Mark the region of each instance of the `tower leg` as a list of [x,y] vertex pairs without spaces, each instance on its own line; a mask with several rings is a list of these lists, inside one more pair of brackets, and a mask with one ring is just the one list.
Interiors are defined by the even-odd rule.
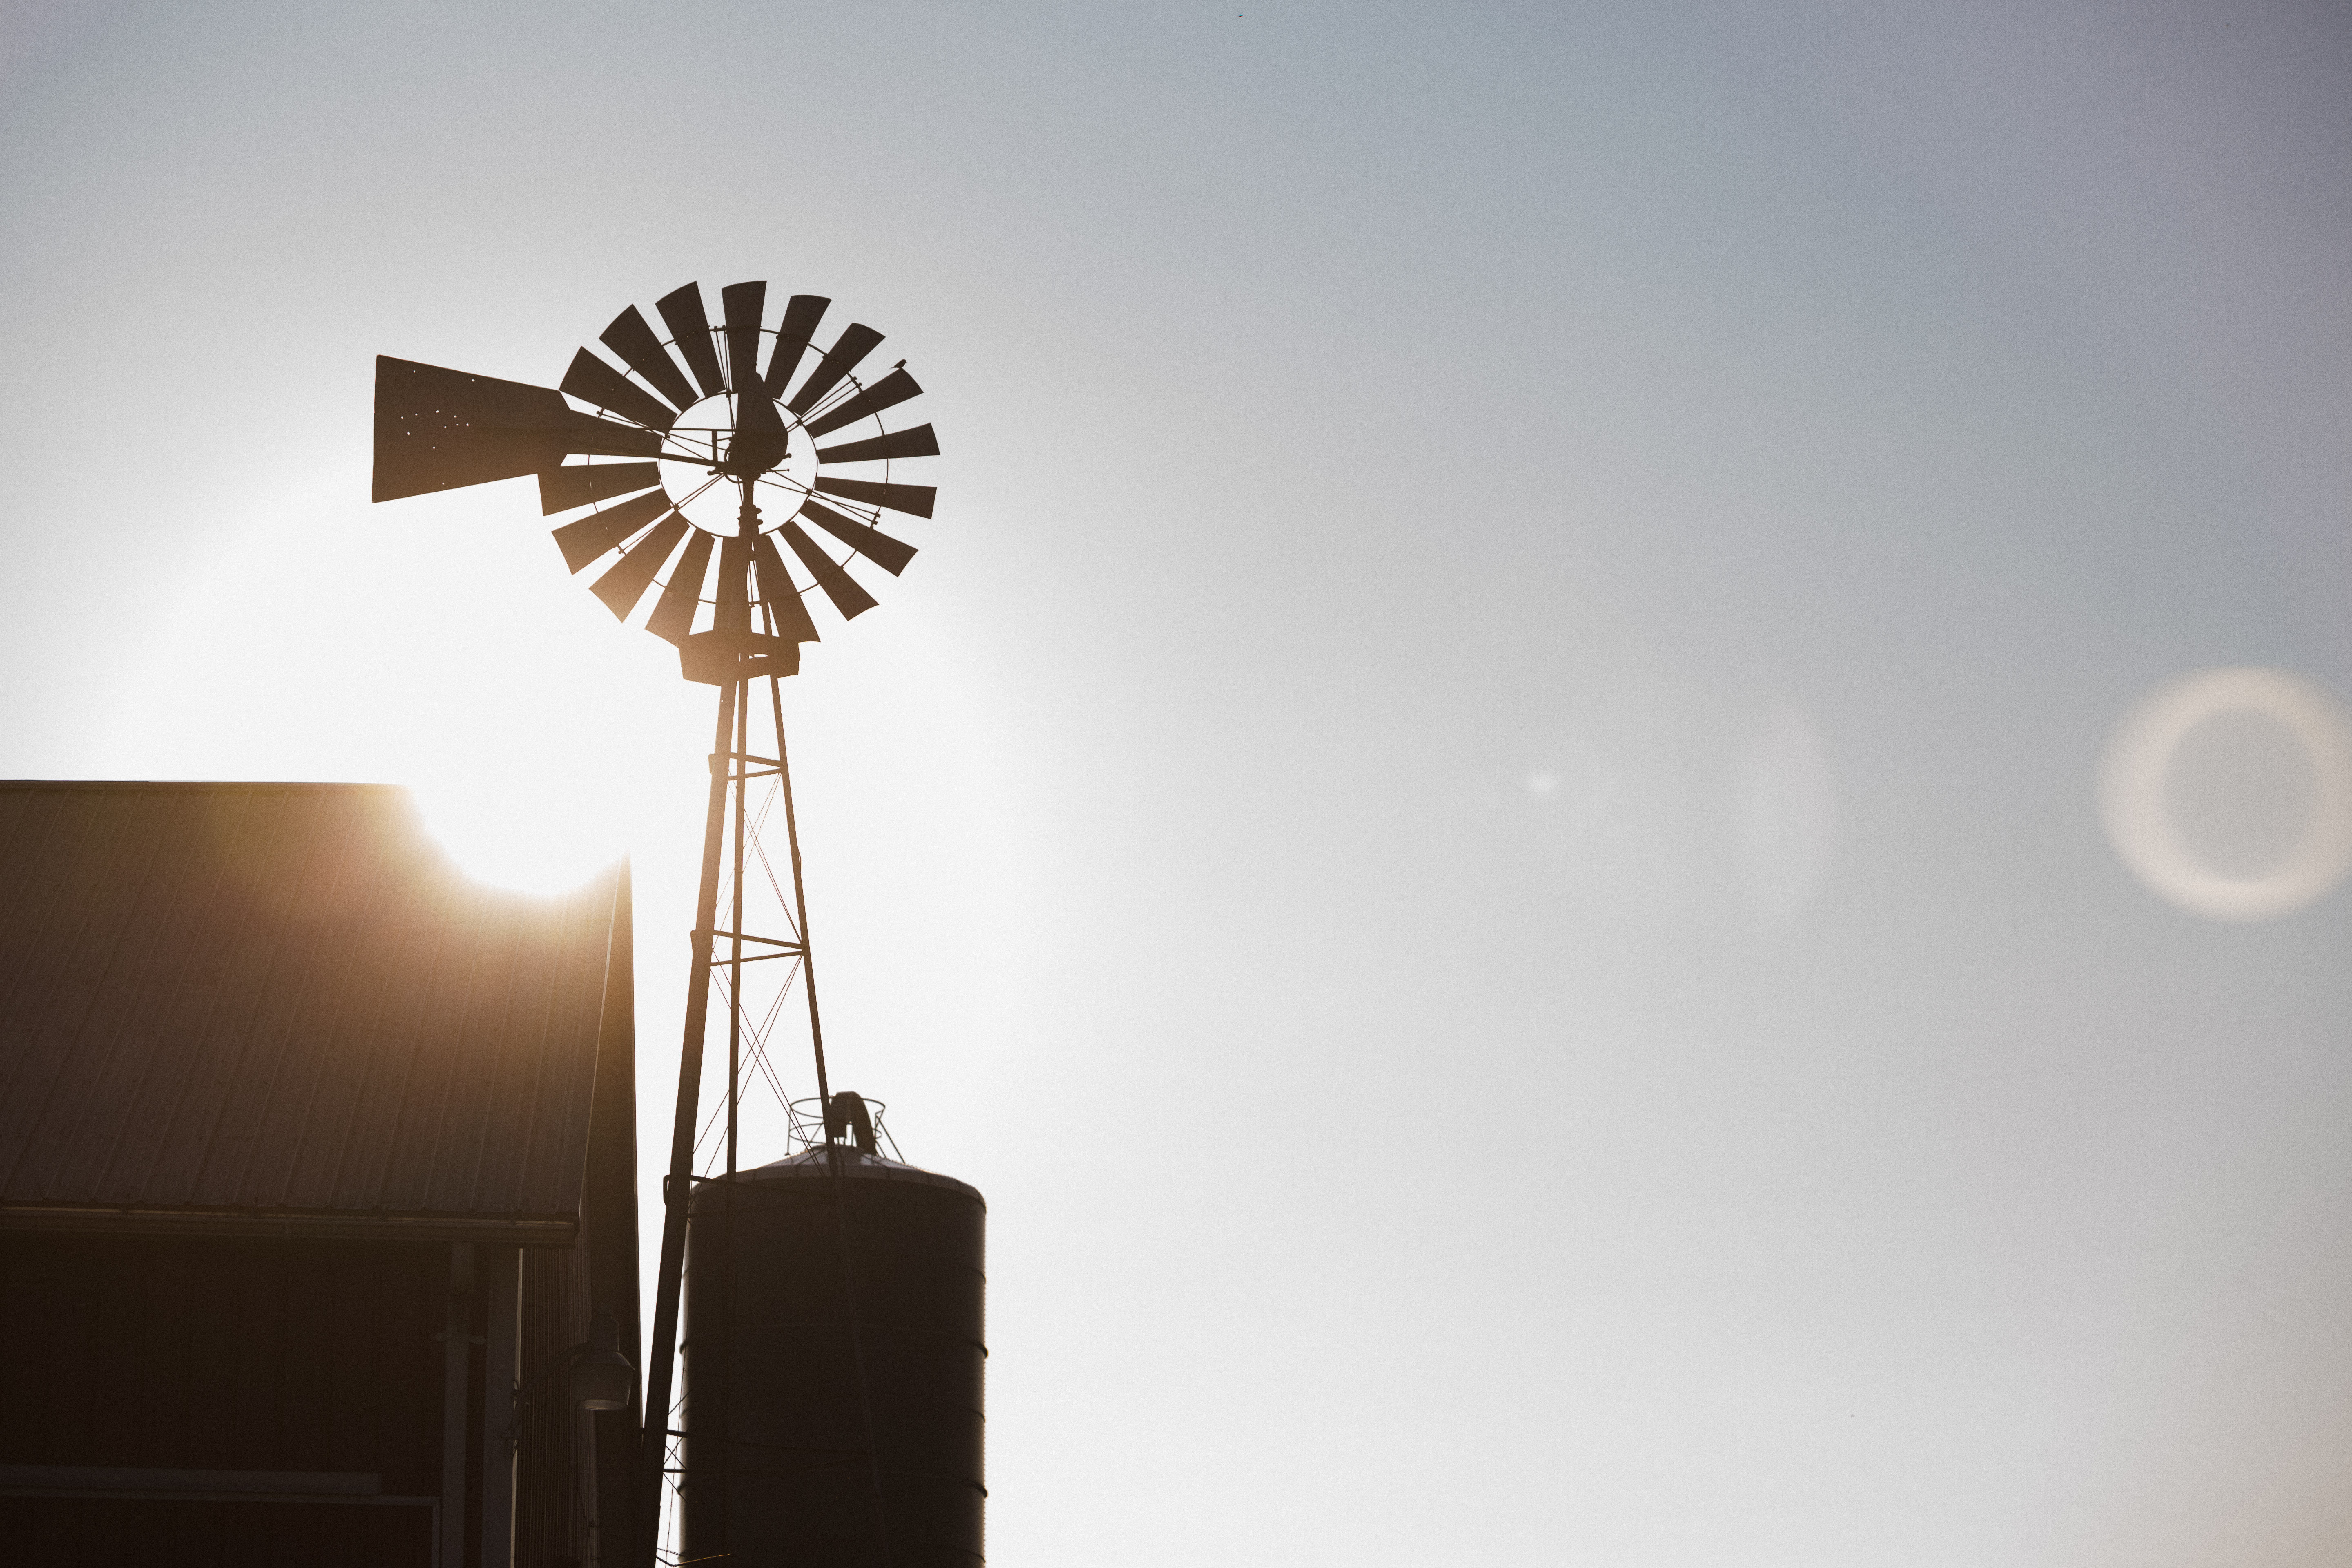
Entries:
[[733,679],[721,687],[710,768],[710,783],[681,1055],[671,1158],[663,1190],[664,1218],[654,1320],[648,1346],[641,1452],[639,1537],[632,1558],[636,1568],[656,1568],[688,1207],[690,1191],[720,863],[730,782],[737,768],[733,734],[738,706],[744,697],[746,682]]

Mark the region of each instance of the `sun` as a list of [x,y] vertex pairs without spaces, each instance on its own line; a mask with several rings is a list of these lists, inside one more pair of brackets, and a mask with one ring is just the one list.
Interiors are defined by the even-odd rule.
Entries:
[[574,889],[623,859],[628,849],[625,829],[609,803],[569,794],[531,789],[527,782],[491,778],[468,781],[441,781],[414,785],[411,793],[425,829],[468,877],[487,884],[530,895],[549,896]]

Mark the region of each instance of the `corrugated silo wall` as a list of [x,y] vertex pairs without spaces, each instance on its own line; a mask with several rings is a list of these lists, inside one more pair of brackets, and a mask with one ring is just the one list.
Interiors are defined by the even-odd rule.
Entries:
[[975,1188],[945,1175],[835,1149],[696,1185],[687,1248],[681,1536],[684,1558],[789,1567],[887,1562],[898,1568],[980,1568],[985,1558],[985,1201]]

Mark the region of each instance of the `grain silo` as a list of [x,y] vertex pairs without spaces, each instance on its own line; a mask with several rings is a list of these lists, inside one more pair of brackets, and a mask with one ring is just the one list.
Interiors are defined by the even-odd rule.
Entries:
[[794,1565],[889,1563],[896,1568],[969,1568],[983,1555],[984,1199],[968,1184],[881,1156],[856,1095],[835,1096],[825,1141],[782,1161],[696,1184],[691,1205],[687,1268],[681,1556]]

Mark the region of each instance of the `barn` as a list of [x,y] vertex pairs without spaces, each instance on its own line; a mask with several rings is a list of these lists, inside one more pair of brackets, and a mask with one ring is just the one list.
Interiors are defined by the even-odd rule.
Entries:
[[611,1349],[639,1366],[630,890],[625,867],[558,898],[529,898],[468,881],[425,836],[404,791],[340,784],[0,782],[0,1559],[47,1564],[389,1564],[476,1568],[622,1562],[634,1524],[636,1399]]

